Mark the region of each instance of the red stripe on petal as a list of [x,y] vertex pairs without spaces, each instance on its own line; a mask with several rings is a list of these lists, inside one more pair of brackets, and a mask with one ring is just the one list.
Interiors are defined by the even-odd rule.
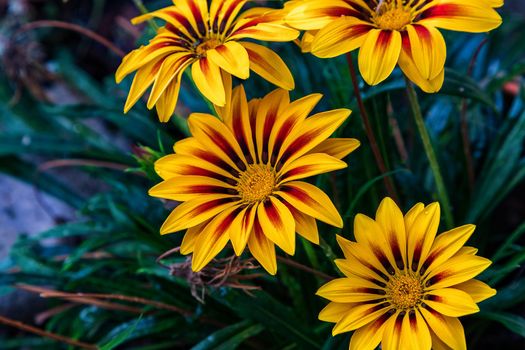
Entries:
[[278,230],[285,230],[284,225],[279,214],[277,210],[274,206],[271,201],[267,200],[264,204],[265,209],[268,217],[271,222],[275,227]]
[[193,214],[195,216],[199,215],[211,209],[220,205],[225,204],[231,201],[231,198],[222,198],[224,199],[219,199],[207,202],[202,204],[194,209]]
[[464,15],[464,9],[460,5],[454,4],[443,4],[441,5],[436,5],[424,11],[421,15],[421,19],[426,18],[436,17],[440,17],[459,16]]

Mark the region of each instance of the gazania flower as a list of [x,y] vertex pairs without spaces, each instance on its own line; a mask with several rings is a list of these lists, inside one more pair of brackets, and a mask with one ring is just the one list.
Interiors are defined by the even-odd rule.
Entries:
[[226,103],[225,89],[223,80],[225,74],[231,74],[242,79],[248,79],[250,69],[273,84],[288,90],[295,88],[293,78],[287,66],[276,53],[264,46],[243,40],[250,39],[269,41],[293,41],[300,33],[284,25],[281,11],[267,8],[254,8],[239,14],[247,0],[212,0],[208,8],[208,0],[174,0],[175,5],[135,18],[131,21],[135,24],[157,17],[167,22],[158,32],[149,44],[133,51],[124,58],[116,73],[116,82],[121,82],[126,76],[137,70],[124,109],[125,113],[133,106],[149,87],[153,84],[147,105],[149,109],[156,105],[160,120],[165,122],[169,120],[176,107],[183,72],[191,65],[191,75],[199,91],[215,105],[222,106]]
[[365,81],[371,85],[375,85],[386,79],[398,64],[407,77],[427,92],[437,92],[443,84],[446,53],[446,45],[443,37],[437,28],[466,32],[487,32],[499,26],[502,20],[498,13],[492,8],[502,6],[502,0],[332,0],[328,1],[306,0],[294,0],[285,6],[286,22],[291,26],[308,31],[302,39],[303,51],[310,51],[315,55],[322,58],[335,57],[359,48],[359,69]]
[[458,317],[478,312],[477,303],[494,295],[496,291],[480,281],[472,279],[492,264],[489,260],[475,255],[477,249],[463,246],[476,228],[472,225],[462,226],[436,236],[440,218],[439,204],[435,203],[425,206],[419,202],[404,216],[394,202],[389,197],[382,201],[377,211],[375,220],[360,214],[356,216],[354,226],[355,243],[338,236],[338,241],[346,259],[336,260],[336,264],[346,277],[333,280],[320,288],[317,294],[332,302],[320,312],[319,319],[335,323],[333,335],[354,330],[349,349],[373,350],[382,342],[382,349],[466,349],[464,331]]
[[307,117],[322,96],[317,93],[290,103],[288,91],[277,89],[262,99],[247,102],[244,90],[241,86],[233,90],[232,103],[218,109],[221,119],[208,114],[193,113],[188,121],[192,137],[177,142],[174,147],[175,153],[158,160],[155,165],[157,173],[165,180],[150,190],[152,196],[184,202],[174,209],[161,228],[161,235],[187,229],[181,248],[182,255],[192,253],[192,269],[198,272],[231,241],[235,254],[241,256],[247,244],[251,253],[270,274],[277,273],[275,245],[293,256],[295,249],[295,232],[315,243],[319,242],[316,219],[337,227],[342,227],[342,219],[327,195],[317,187],[301,180],[314,175],[345,168],[346,164],[341,159],[360,145],[356,139],[327,139],[343,122],[351,112],[345,108],[320,113]]

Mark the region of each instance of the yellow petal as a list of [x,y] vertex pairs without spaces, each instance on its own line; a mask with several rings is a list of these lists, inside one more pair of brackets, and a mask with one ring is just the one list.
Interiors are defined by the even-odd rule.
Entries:
[[285,18],[286,23],[291,26],[300,29],[305,30],[320,29],[331,23],[341,17],[355,15],[356,12],[347,2],[339,0],[335,0],[311,1],[298,1],[291,5],[286,6],[290,1],[285,2],[285,8],[288,12]]
[[496,28],[503,22],[500,16],[488,3],[481,1],[455,0],[431,1],[420,13],[421,18],[418,22],[426,26],[431,26],[451,30],[466,32],[486,32]]
[[412,350],[430,350],[432,345],[432,341],[430,332],[428,327],[425,321],[419,312],[415,310],[414,314],[410,312],[404,315],[401,331],[401,336],[400,340],[403,345]]
[[367,37],[367,35],[374,27],[368,23],[353,17],[342,17],[335,20],[319,30],[313,39],[311,46],[311,51],[315,56],[323,58],[329,58],[338,56],[354,50],[361,47]]
[[307,153],[326,139],[347,119],[351,112],[349,109],[337,109],[324,112],[318,113],[308,118],[302,123],[297,124],[283,142],[276,161],[281,161],[284,165]]
[[232,228],[229,232],[231,241],[236,255],[239,256],[242,254],[245,248],[248,241],[249,237],[253,230],[253,225],[257,210],[257,206],[255,205],[242,209],[241,211],[237,216],[234,223],[232,224]]
[[250,69],[263,78],[277,86],[287,90],[292,90],[295,86],[293,77],[287,66],[280,57],[280,56],[270,49],[260,45],[248,42],[242,42],[242,44],[248,53],[250,61]]
[[160,183],[151,188],[149,192],[151,196],[178,201],[188,201],[199,197],[203,195],[220,193],[225,194],[229,194],[227,189],[235,189],[235,187],[224,182],[213,178],[195,175],[188,175],[184,176],[179,176],[171,178]]
[[360,146],[360,142],[356,139],[348,138],[330,138],[323,141],[318,145],[311,150],[310,153],[325,153],[339,159],[342,159],[355,150]]
[[230,41],[206,52],[207,57],[214,63],[229,73],[243,79],[247,79],[249,76],[249,58],[246,49],[240,44],[234,41]]
[[124,113],[127,113],[132,107],[140,98],[154,81],[156,78],[160,67],[163,61],[154,60],[139,69],[135,75],[124,107]]
[[382,228],[386,236],[386,240],[389,244],[392,250],[397,267],[401,270],[405,268],[407,255],[406,250],[407,241],[403,215],[400,209],[392,199],[387,197],[381,201],[376,213],[376,221]]
[[446,261],[459,251],[459,250],[472,235],[475,229],[475,225],[464,225],[438,235],[424,264],[425,269],[432,269],[436,266],[440,265]]
[[271,196],[269,200],[259,205],[257,212],[257,217],[264,233],[270,240],[286,252],[292,256],[295,252],[295,221],[289,209],[275,197]]
[[206,222],[190,228],[185,233],[181,244],[180,251],[181,254],[186,255],[192,253],[194,249],[196,239],[201,232],[204,227],[210,222],[206,220]]
[[326,307],[322,309],[318,316],[319,320],[327,322],[331,322],[335,323],[339,321],[355,304],[351,303],[340,303],[330,302]]
[[250,26],[244,27],[245,23],[243,22],[250,22],[251,18],[247,20],[240,20],[236,25],[236,27],[241,29],[234,29],[232,34],[228,38],[231,40],[236,40],[249,38],[250,39],[265,41],[284,42],[294,40],[299,36],[299,31],[284,25],[273,23],[260,23],[254,26]]
[[312,217],[301,212],[290,206],[288,207],[294,218],[296,226],[296,232],[303,237],[315,244],[319,244],[319,235],[317,226],[315,218]]
[[[237,204],[231,200],[233,196],[229,195],[213,194],[215,195],[206,195],[178,205],[171,213],[163,224],[160,230],[161,235],[179,231],[188,228],[193,227],[213,217],[223,211]],[[155,195],[150,193],[153,197]]]
[[410,42],[412,56],[417,68],[423,79],[427,80],[431,80],[435,78],[443,71],[446,57],[446,45],[443,37],[439,31],[433,27],[427,27],[420,25],[408,25],[407,28],[408,37]]
[[342,227],[343,223],[342,219],[329,197],[321,190],[315,186],[305,182],[295,181],[283,185],[280,190],[275,194],[281,197],[292,206],[298,210],[306,214],[333,226]]
[[274,275],[276,274],[277,268],[276,257],[274,243],[267,238],[257,218],[256,218],[253,226],[253,230],[249,237],[248,244],[249,249],[251,253],[254,257],[263,267],[269,274]]
[[280,170],[278,176],[282,178],[278,185],[291,181],[305,178],[324,173],[342,169],[347,167],[346,163],[326,154],[320,153],[316,154],[314,153],[305,155],[289,163]]
[[364,326],[371,322],[376,320],[386,313],[389,309],[382,306],[380,302],[379,304],[364,304],[353,307],[335,326],[332,331],[332,335],[336,335],[342,333],[354,330]]
[[383,336],[381,346],[382,350],[396,350],[403,349],[405,345],[402,338],[402,330],[403,316],[400,315],[398,310],[396,314],[392,315],[386,323],[385,328],[383,332]]
[[454,288],[444,288],[442,289],[434,290],[427,293],[427,297],[424,303],[445,316],[458,317],[475,313],[480,310],[468,293]]
[[431,204],[424,208],[414,220],[407,233],[408,247],[407,251],[408,255],[408,261],[413,271],[417,271],[427,257],[435,238],[440,220],[440,207],[438,202]]
[[159,119],[162,122],[168,122],[175,110],[177,104],[181,83],[180,78],[182,77],[179,75],[169,84],[160,97],[157,102],[156,107]]
[[382,340],[384,331],[388,318],[384,315],[375,321],[368,324],[354,331],[353,335],[352,335],[349,347],[350,350],[375,350],[381,341]]
[[458,319],[454,317],[449,317],[439,314],[436,310],[421,308],[419,310],[432,331],[441,341],[454,350],[466,350],[466,342],[463,327]]
[[238,207],[233,207],[224,211],[211,220],[209,224],[205,226],[197,238],[194,246],[194,250],[192,258],[192,270],[198,272],[208,264],[225,246],[229,239],[229,230],[234,229],[238,229],[238,227],[231,227],[235,220],[234,220],[238,213]]
[[461,290],[469,294],[472,298],[474,302],[478,303],[483,301],[495,295],[496,294],[496,290],[492,288],[483,282],[473,279],[453,286],[453,288]]
[[343,303],[354,303],[369,302],[384,299],[384,294],[379,294],[379,287],[365,279],[358,277],[347,277],[343,278],[340,278],[330,281],[321,287],[315,294],[334,302]]
[[412,207],[404,216],[405,226],[406,231],[409,232],[417,217],[423,210],[425,207],[423,203],[418,203]]
[[430,269],[426,278],[429,282],[428,290],[432,290],[449,287],[466,281],[473,278],[490,266],[491,261],[485,258],[473,255],[458,255],[451,258],[446,262],[432,270]]
[[361,47],[358,58],[359,68],[364,80],[371,85],[375,85],[386,79],[393,71],[398,61],[400,55],[402,43],[401,34],[396,31],[386,31],[377,29],[373,29],[367,34],[366,38]]
[[202,94],[213,103],[220,106],[224,106],[225,102],[225,89],[223,83],[219,66],[218,66],[209,59],[204,57],[200,59],[192,64],[192,77],[197,87]]

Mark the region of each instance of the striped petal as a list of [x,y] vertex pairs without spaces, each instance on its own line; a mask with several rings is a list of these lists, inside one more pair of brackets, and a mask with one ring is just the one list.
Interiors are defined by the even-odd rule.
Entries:
[[241,42],[241,43],[247,51],[250,59],[250,69],[263,78],[275,85],[287,90],[292,90],[295,86],[293,77],[287,66],[280,57],[280,56],[270,49],[260,45],[249,42]]
[[414,59],[412,55],[412,48],[410,40],[407,34],[402,35],[402,50],[398,62],[400,67],[403,72],[410,80],[421,88],[424,92],[429,93],[433,93],[438,92],[441,88],[443,84],[444,80],[444,68],[435,78],[429,79],[425,79],[417,67],[417,64]]
[[376,285],[364,279],[357,277],[347,277],[343,278],[340,278],[330,281],[321,287],[315,294],[334,302],[343,303],[352,303],[369,302],[380,299],[384,299],[384,295],[379,293]]
[[386,323],[385,328],[383,332],[383,336],[381,346],[382,350],[398,350],[404,348],[404,343],[402,337],[403,316],[398,311],[394,316],[393,314]]
[[468,293],[454,288],[444,288],[442,289],[434,290],[427,293],[427,297],[424,303],[441,314],[453,317],[458,317],[479,312],[479,308]]
[[386,313],[389,309],[381,304],[364,304],[353,307],[335,326],[332,331],[332,335],[336,335],[342,333],[354,330],[362,327],[376,320]]
[[242,29],[235,29],[228,39],[233,40],[237,40],[249,38],[250,39],[265,41],[284,42],[294,40],[299,36],[299,31],[284,25],[273,23],[259,23],[253,26],[246,26],[244,22],[246,21],[250,22],[251,19],[248,20],[240,20],[237,25],[242,27]]
[[403,215],[401,211],[394,201],[390,198],[386,198],[381,201],[380,205],[376,213],[376,221],[381,226],[386,237],[385,237],[392,251],[395,261],[396,266],[401,270],[404,269],[407,261],[407,255],[406,251],[407,239]]
[[475,229],[475,225],[463,225],[465,226],[458,227],[441,234],[435,239],[430,252],[423,265],[424,270],[431,269],[444,263],[461,249],[473,233]]
[[451,348],[455,350],[467,350],[463,326],[457,318],[453,317],[449,317],[439,314],[436,310],[430,309],[420,308],[420,311],[432,332],[444,343]]
[[310,151],[326,139],[347,119],[351,112],[349,109],[337,109],[316,114],[310,117],[303,123],[297,125],[284,141],[278,156],[276,162],[280,161],[285,165]]
[[323,141],[312,149],[309,153],[324,153],[329,155],[338,159],[342,159],[355,150],[360,146],[360,142],[356,139],[348,138],[330,138]]
[[253,230],[249,237],[248,244],[249,249],[251,253],[255,258],[263,267],[269,274],[274,275],[276,274],[277,268],[275,249],[274,243],[269,239],[266,236],[260,223],[258,219],[256,218],[253,226]]
[[350,267],[348,270],[351,274],[360,276],[368,279],[377,281],[381,284],[385,284],[388,280],[388,273],[383,264],[379,261],[374,253],[365,246],[358,243],[349,241],[338,235],[337,234],[336,239],[344,254],[346,263],[344,264]]
[[350,341],[349,350],[375,350],[381,341],[383,337],[383,333],[389,316],[385,314],[374,321],[354,331]]
[[225,124],[215,117],[209,114],[193,113],[188,120],[188,125],[191,133],[204,147],[208,153],[216,154],[220,159],[228,164],[232,167],[241,170],[238,166],[243,166],[246,162],[243,152],[231,131],[227,128]]
[[203,222],[211,218],[225,210],[235,205],[236,203],[232,201],[232,196],[215,194],[213,195],[207,195],[183,203],[177,206],[171,213],[163,224],[160,230],[161,235],[175,232],[198,225]]
[[202,94],[213,103],[222,107],[226,103],[225,90],[223,83],[219,66],[218,66],[205,56],[192,64],[192,77],[197,87]]
[[338,56],[354,50],[362,46],[368,34],[374,27],[368,23],[360,20],[354,17],[342,17],[335,20],[324,27],[315,35],[311,45],[311,51],[315,56],[323,58],[329,58]]
[[293,255],[295,252],[295,221],[289,209],[279,200],[272,196],[268,200],[259,205],[257,212],[257,217],[265,236],[282,249],[288,254]]
[[209,59],[218,66],[227,72],[242,79],[247,79],[249,76],[249,57],[245,48],[237,42],[233,41],[229,41],[213,49],[207,51],[206,54]]
[[234,223],[232,224],[232,228],[229,232],[231,241],[236,255],[239,256],[243,253],[253,229],[254,220],[256,215],[257,209],[257,205],[243,208],[237,216]]
[[440,207],[438,202],[431,204],[424,208],[414,220],[407,232],[408,234],[408,261],[413,271],[417,271],[428,255],[436,235],[440,220]]
[[346,163],[338,159],[323,153],[316,153],[305,155],[285,165],[280,172],[281,180],[279,185],[287,182],[304,178],[324,173],[342,169],[347,167]]
[[230,179],[235,180],[235,179],[231,174],[214,164],[203,159],[183,154],[172,154],[165,156],[155,162],[155,170],[158,175],[165,180],[169,179],[176,176],[185,175],[203,176],[220,180]]
[[446,45],[443,37],[439,31],[433,27],[428,27],[420,25],[409,25],[406,27],[411,47],[411,54],[417,68],[423,79],[428,80],[434,79],[443,71],[446,57]]
[[466,32],[472,32],[476,33],[489,31],[498,27],[502,22],[500,15],[488,4],[482,1],[454,0],[439,0],[437,1],[431,1],[420,13],[420,18],[419,23],[424,25],[451,30]]
[[234,223],[238,224],[240,222],[235,220],[239,212],[237,207],[231,207],[218,215],[205,226],[195,241],[194,250],[192,258],[192,270],[197,272],[206,266],[225,246],[229,239],[229,231],[238,229],[238,227],[233,227]]
[[229,189],[235,190],[235,187],[224,182],[209,177],[190,175],[174,177],[162,182],[151,188],[149,192],[151,196],[178,201],[187,201],[198,197],[202,195],[211,194],[223,194],[227,195]]
[[397,63],[401,52],[401,48],[402,44],[401,35],[398,31],[389,31],[373,29],[367,35],[360,49],[358,60],[360,72],[366,82],[371,85],[376,85],[383,81],[391,74]]
[[425,321],[418,311],[406,313],[403,318],[401,332],[400,342],[406,347],[413,350],[430,350],[432,345],[431,333]]
[[352,8],[347,2],[340,0],[309,1],[298,1],[291,5],[286,5],[291,2],[289,1],[285,3],[285,8],[288,12],[285,18],[286,23],[291,26],[303,30],[307,30],[320,29],[328,25],[342,16],[349,16],[358,15],[359,13]]
[[305,182],[295,181],[283,185],[280,190],[275,194],[282,198],[292,206],[298,210],[306,214],[333,226],[342,227],[343,223],[342,219],[329,197],[321,190],[315,186]]
[[162,64],[159,71],[158,76],[153,85],[148,101],[147,107],[151,110],[172,81],[180,81],[183,71],[191,62],[191,55],[184,53],[174,54],[167,57]]
[[162,60],[154,60],[144,66],[137,71],[133,80],[124,108],[124,113],[127,113],[140,98],[151,85],[154,81],[158,74],[160,67],[162,64]]
[[445,263],[428,272],[427,278],[429,286],[426,288],[429,290],[434,290],[453,286],[460,283],[464,282],[473,278],[490,266],[491,261],[485,258],[473,255],[459,255],[451,258]]

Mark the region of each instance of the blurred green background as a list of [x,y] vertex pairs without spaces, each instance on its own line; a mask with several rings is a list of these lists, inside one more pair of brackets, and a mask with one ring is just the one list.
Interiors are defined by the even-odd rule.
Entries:
[[[331,325],[317,320],[317,314],[326,303],[314,295],[323,278],[281,262],[276,278],[257,270],[242,271],[210,286],[210,277],[190,274],[185,258],[175,253],[158,265],[156,257],[181,244],[182,233],[160,237],[158,230],[171,205],[147,196],[147,190],[158,181],[151,164],[188,133],[185,120],[189,113],[210,111],[189,80],[184,80],[176,116],[165,126],[140,102],[125,116],[122,110],[131,79],[116,86],[113,75],[121,59],[115,51],[128,52],[153,36],[153,30],[147,26],[132,27],[128,20],[139,13],[133,0],[33,0],[0,0],[0,199],[0,317],[18,320],[46,331],[106,349],[347,349],[349,334],[331,337]],[[525,349],[525,239],[525,151],[525,4],[520,0],[510,0],[501,10],[505,23],[487,36],[445,32],[448,49],[446,80],[442,92],[432,95],[418,94],[451,200],[455,224],[475,223],[478,229],[468,244],[479,248],[479,254],[495,261],[481,278],[499,291],[497,295],[481,304],[481,313],[462,318],[470,349]],[[290,66],[296,81],[293,99],[315,91],[325,94],[318,110],[347,107],[355,112],[337,134],[360,139],[363,145],[347,159],[350,168],[314,179],[333,198],[346,223],[342,231],[320,224],[320,232],[326,244],[322,249],[300,239],[294,261],[332,276],[339,276],[332,259],[342,255],[334,240],[337,233],[351,239],[353,217],[359,212],[372,215],[386,192],[363,130],[344,57],[325,61],[302,53],[293,43],[271,45]],[[375,87],[361,85],[374,130],[404,211],[419,201],[429,203],[436,200],[433,178],[409,109],[402,76],[398,71],[384,83]],[[0,323],[0,349],[67,349],[73,346]],[[84,35],[42,20],[62,21],[86,28],[107,39],[113,46],[113,51]],[[275,88],[254,75],[245,85],[249,97],[260,97]],[[462,142],[462,126],[466,126],[472,157],[470,168]],[[167,1],[143,1],[150,11],[167,5]],[[49,291],[97,293],[88,297]],[[281,7],[279,0],[270,6]]]

